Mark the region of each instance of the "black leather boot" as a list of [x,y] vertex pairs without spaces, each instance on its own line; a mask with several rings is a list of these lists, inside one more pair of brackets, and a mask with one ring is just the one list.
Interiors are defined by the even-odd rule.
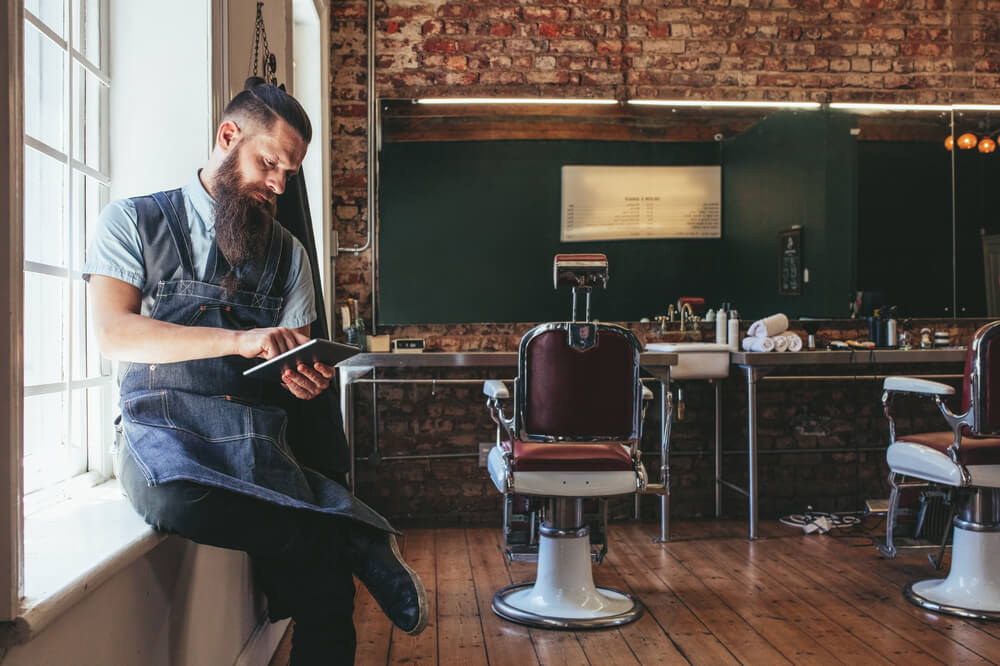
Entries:
[[353,571],[367,588],[382,610],[397,627],[409,634],[418,634],[426,627],[428,620],[428,607],[425,589],[418,575],[402,560],[395,536],[376,530],[359,526],[348,531],[348,550]]

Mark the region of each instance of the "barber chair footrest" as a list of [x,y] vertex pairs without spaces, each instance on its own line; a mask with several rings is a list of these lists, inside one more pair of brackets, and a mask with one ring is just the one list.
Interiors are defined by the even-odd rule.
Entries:
[[955,527],[951,566],[948,576],[943,579],[929,579],[907,585],[903,595],[911,602],[929,611],[985,620],[1000,620],[1000,572],[995,559],[1000,550],[1000,532],[976,532]]

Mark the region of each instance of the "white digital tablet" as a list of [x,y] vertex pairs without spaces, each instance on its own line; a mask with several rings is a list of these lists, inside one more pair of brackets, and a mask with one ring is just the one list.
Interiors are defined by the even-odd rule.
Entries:
[[244,371],[244,376],[280,381],[282,372],[287,368],[295,368],[299,363],[303,363],[311,367],[317,361],[331,366],[362,351],[360,348],[324,339],[313,339],[301,345]]

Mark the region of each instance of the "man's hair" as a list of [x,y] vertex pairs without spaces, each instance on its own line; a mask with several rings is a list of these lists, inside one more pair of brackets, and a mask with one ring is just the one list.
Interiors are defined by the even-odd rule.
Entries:
[[[297,132],[307,144],[311,141],[312,131],[311,124],[305,111],[299,102],[281,87],[270,84],[258,77],[249,77],[245,83],[244,90],[237,94],[226,107],[223,113],[223,120],[242,118],[247,120],[250,124],[266,129],[271,129],[278,118],[282,119]],[[245,131],[253,131],[253,129],[241,127]]]

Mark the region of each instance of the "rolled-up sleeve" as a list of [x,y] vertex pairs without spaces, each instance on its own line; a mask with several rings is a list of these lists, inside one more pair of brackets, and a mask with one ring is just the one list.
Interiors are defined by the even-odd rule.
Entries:
[[308,256],[303,245],[298,240],[293,238],[294,245],[287,280],[285,285],[283,306],[279,326],[291,328],[297,328],[310,324],[316,319],[315,296],[311,267]]
[[91,275],[103,275],[118,279],[132,285],[141,290],[146,282],[141,240],[138,230],[136,208],[130,199],[115,200],[104,208],[99,217],[96,231],[87,249],[86,260],[83,271],[83,278],[88,281]]

